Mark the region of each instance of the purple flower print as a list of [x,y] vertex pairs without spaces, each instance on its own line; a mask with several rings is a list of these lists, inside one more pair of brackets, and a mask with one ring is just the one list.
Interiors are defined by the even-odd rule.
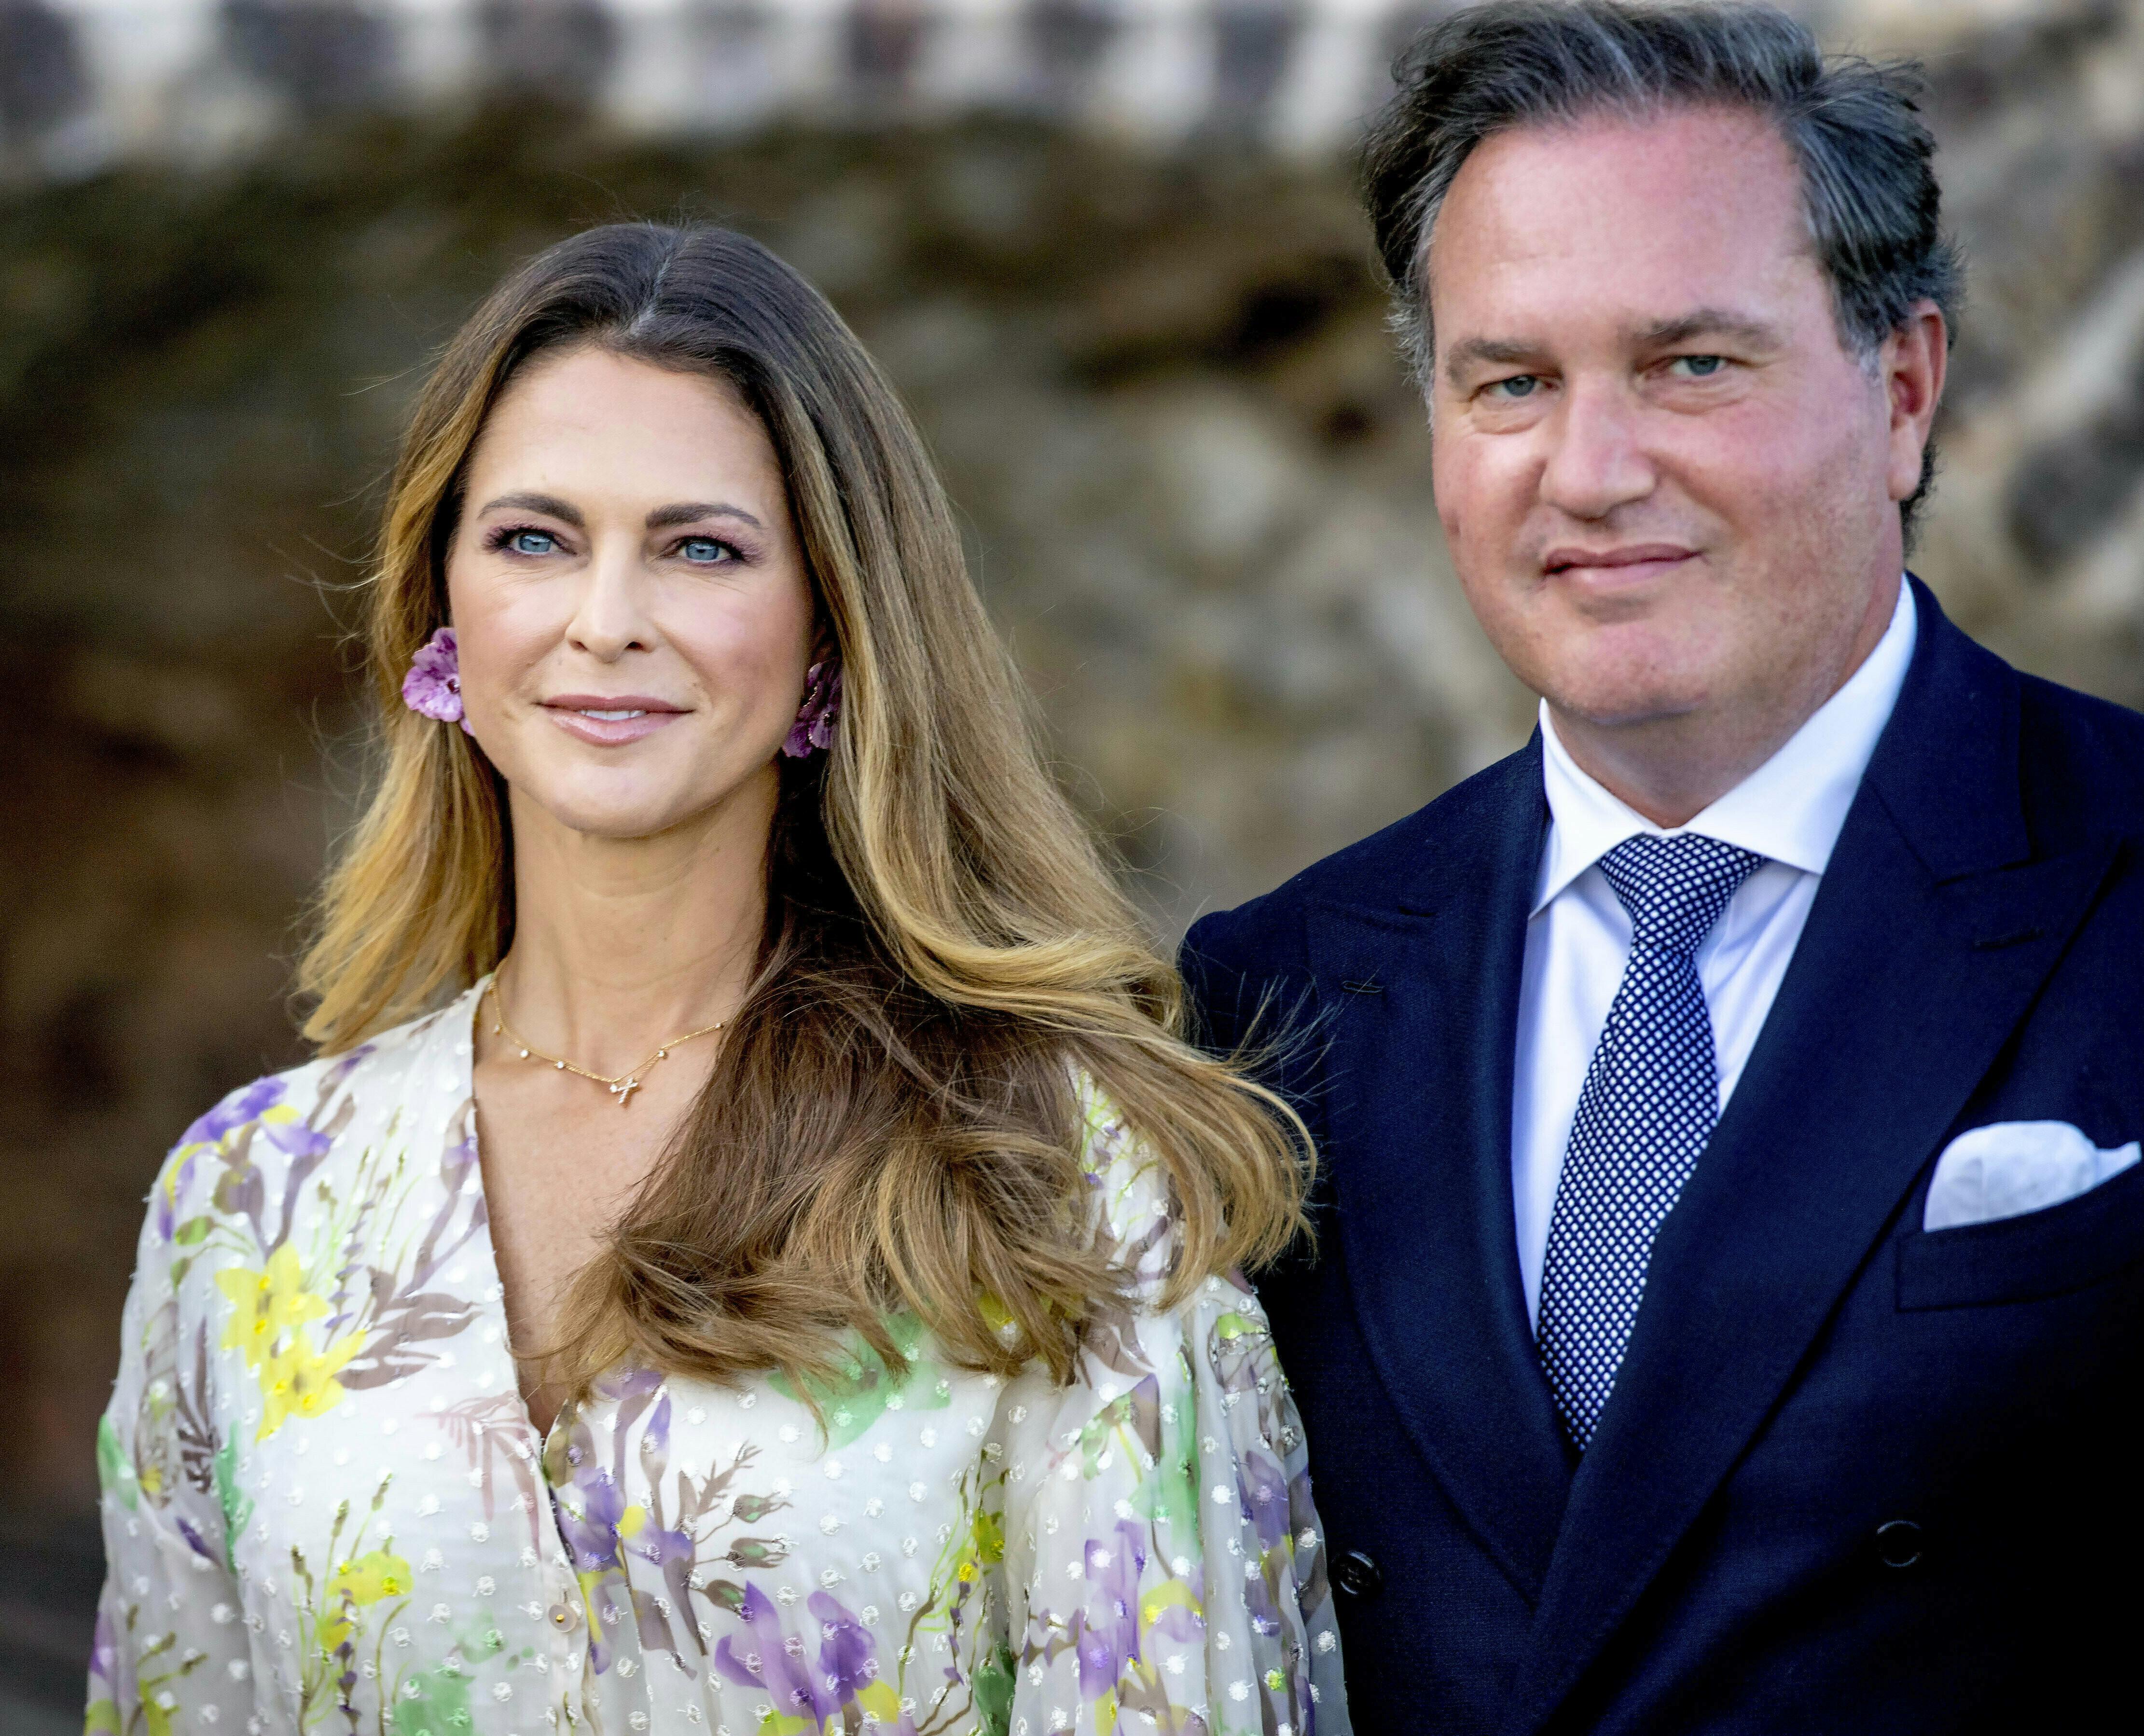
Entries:
[[614,1658],[613,1648],[599,1624],[614,1607],[623,1612],[631,1606],[618,1549],[618,1528],[628,1505],[613,1477],[593,1461],[587,1426],[577,1420],[568,1432],[563,1453],[555,1440],[546,1451],[545,1475],[553,1489],[571,1493],[553,1502],[561,1537],[581,1580],[591,1619],[589,1664],[596,1674],[608,1674]]
[[114,1631],[108,1613],[100,1608],[95,1624],[89,1668],[90,1679],[106,1690],[107,1699],[117,1679],[117,1646]]
[[375,1045],[370,1042],[360,1044],[345,1054],[328,1067],[321,1077],[320,1088],[323,1094],[341,1084],[360,1064],[374,1052]]
[[770,1696],[780,1721],[806,1715],[815,1726],[841,1711],[841,1700],[831,1689],[822,1689],[805,1659],[803,1641],[783,1634],[781,1617],[772,1600],[755,1585],[747,1584],[739,1615],[750,1631],[753,1649],[740,1655],[732,1638],[726,1636],[717,1644],[713,1657],[714,1666],[725,1678],[742,1686],[762,1687]]
[[608,1473],[600,1471],[586,1481],[574,1478],[581,1508],[577,1513],[563,1502],[558,1504],[559,1529],[578,1570],[587,1575],[623,1567],[618,1545],[618,1530],[627,1505],[621,1491]]
[[233,1131],[259,1117],[281,1100],[285,1094],[284,1080],[270,1076],[234,1092],[193,1123],[181,1137],[180,1145],[216,1144]]
[[1120,1520],[1111,1540],[1088,1540],[1084,1550],[1085,1573],[1092,1590],[1087,1608],[1075,1614],[1073,1623],[1082,1694],[1091,1700],[1115,1689],[1129,1662],[1140,1657],[1138,1614],[1139,1585],[1146,1565],[1145,1545],[1134,1525]]
[[210,1546],[194,1525],[186,1517],[181,1516],[176,1519],[176,1528],[184,1541],[204,1561],[216,1568],[223,1565],[223,1557]]
[[270,1143],[291,1158],[316,1160],[328,1151],[332,1143],[329,1136],[301,1122],[281,1124],[271,1124],[264,1130]]
[[1261,1545],[1268,1551],[1279,1548],[1289,1535],[1291,1519],[1288,1483],[1285,1469],[1267,1453],[1251,1448],[1243,1451],[1238,1465],[1238,1486],[1242,1513],[1252,1520]]
[[781,751],[789,757],[803,758],[830,746],[840,714],[841,674],[838,664],[829,662],[812,664],[807,672],[805,698]]
[[459,1195],[473,1174],[478,1174],[479,1148],[473,1133],[457,1141],[448,1144],[443,1151],[439,1179],[443,1190],[451,1195]]
[[280,1079],[270,1076],[232,1093],[186,1128],[178,1146],[186,1154],[168,1189],[158,1189],[155,1198],[155,1216],[159,1238],[168,1243],[176,1232],[173,1199],[185,1193],[201,1148],[216,1146],[235,1131],[255,1121],[283,1099],[285,1087]]
[[856,1618],[829,1594],[819,1591],[811,1595],[806,1607],[821,1625],[822,1640],[819,1659],[819,1670],[831,1692],[836,1693],[845,1704],[874,1678],[875,1642]]
[[658,1485],[668,1466],[672,1407],[668,1392],[658,1386],[656,1389],[659,1395],[643,1434],[641,1450],[647,1467],[646,1475],[651,1486]]
[[623,1567],[618,1549],[618,1528],[628,1505],[617,1479],[598,1461],[592,1430],[577,1411],[565,1429],[555,1431],[545,1450],[543,1472],[553,1488],[568,1496],[555,1503],[560,1533],[576,1570],[586,1575]]
[[401,684],[402,698],[409,710],[436,721],[458,723],[465,733],[472,733],[465,717],[459,671],[456,634],[452,627],[441,627],[415,654]]

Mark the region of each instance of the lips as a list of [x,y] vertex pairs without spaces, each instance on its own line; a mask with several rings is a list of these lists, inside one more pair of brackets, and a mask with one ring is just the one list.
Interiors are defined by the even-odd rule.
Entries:
[[543,702],[544,709],[558,727],[578,739],[597,746],[620,746],[646,738],[685,714],[686,708],[660,698],[642,695],[568,694]]
[[1649,578],[1694,558],[1695,551],[1680,544],[1647,543],[1595,550],[1573,547],[1552,548],[1542,557],[1542,569],[1550,578],[1569,573],[1582,578],[1598,576],[1610,582],[1629,582]]

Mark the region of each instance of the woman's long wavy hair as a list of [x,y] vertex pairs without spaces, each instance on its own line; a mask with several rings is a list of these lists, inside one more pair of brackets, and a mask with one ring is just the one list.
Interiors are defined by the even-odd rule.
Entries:
[[701,1097],[573,1291],[547,1376],[579,1385],[623,1359],[721,1382],[774,1367],[808,1385],[847,1365],[856,1333],[891,1366],[902,1363],[890,1317],[917,1316],[960,1365],[1009,1373],[1038,1357],[1067,1380],[1084,1322],[1121,1297],[1124,1275],[1096,1236],[1083,1171],[1083,1072],[1163,1166],[1174,1205],[1178,1253],[1164,1302],[1213,1272],[1271,1258],[1300,1231],[1310,1151],[1300,1121],[1237,1064],[1206,1056],[1185,1040],[1181,982],[1146,935],[1092,834],[1050,779],[1022,686],[971,585],[952,513],[919,435],[886,379],[828,303],[763,246],[727,230],[633,224],[598,227],[549,248],[498,288],[448,347],[417,399],[394,477],[370,598],[369,663],[385,751],[377,790],[327,880],[299,988],[317,999],[305,1034],[331,1054],[424,1009],[494,968],[514,933],[511,844],[501,779],[468,736],[405,710],[399,684],[415,652],[446,619],[445,559],[473,444],[507,382],[536,358],[586,346],[727,383],[761,418],[781,461],[823,622],[842,667],[843,711],[831,752],[783,764],[759,970]]

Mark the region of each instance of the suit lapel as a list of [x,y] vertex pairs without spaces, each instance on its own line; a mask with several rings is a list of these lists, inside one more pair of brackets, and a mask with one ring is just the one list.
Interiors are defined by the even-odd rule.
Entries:
[[1568,1491],[1569,1470],[1526,1320],[1516,1253],[1510,1158],[1512,1054],[1527,913],[1546,820],[1537,739],[1465,792],[1476,798],[1424,832],[1417,870],[1372,903],[1313,905],[1308,915],[1310,960],[1328,1031],[1326,1105],[1335,1153],[1332,1187],[1336,1227],[1362,1327],[1385,1389],[1412,1438],[1472,1527],[1529,1602],[1538,1595]]
[[1916,588],[1924,637],[1898,705],[1858,795],[1779,997],[1712,1142],[1655,1245],[1641,1311],[1600,1431],[1578,1473],[1539,1608],[1531,1649],[1507,1703],[1506,1733],[1538,1729],[1597,1654],[1753,1437],[2054,965],[2112,863],[2115,844],[2032,863],[2017,782],[2016,675],[1948,625],[1929,594]]

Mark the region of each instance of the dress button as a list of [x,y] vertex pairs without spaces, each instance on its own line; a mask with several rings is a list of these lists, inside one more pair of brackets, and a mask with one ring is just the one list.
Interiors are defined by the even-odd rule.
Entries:
[[1382,1573],[1371,1556],[1358,1550],[1347,1550],[1339,1555],[1333,1565],[1332,1576],[1334,1585],[1342,1592],[1357,1598],[1367,1598],[1374,1595],[1382,1588]]
[[1909,1568],[1920,1561],[1923,1555],[1923,1529],[1914,1521],[1900,1519],[1883,1523],[1876,1530],[1875,1540],[1879,1557],[1886,1565],[1897,1569]]
[[579,1625],[582,1619],[579,1610],[573,1605],[561,1602],[551,1606],[548,1614],[548,1622],[558,1632],[569,1632]]

